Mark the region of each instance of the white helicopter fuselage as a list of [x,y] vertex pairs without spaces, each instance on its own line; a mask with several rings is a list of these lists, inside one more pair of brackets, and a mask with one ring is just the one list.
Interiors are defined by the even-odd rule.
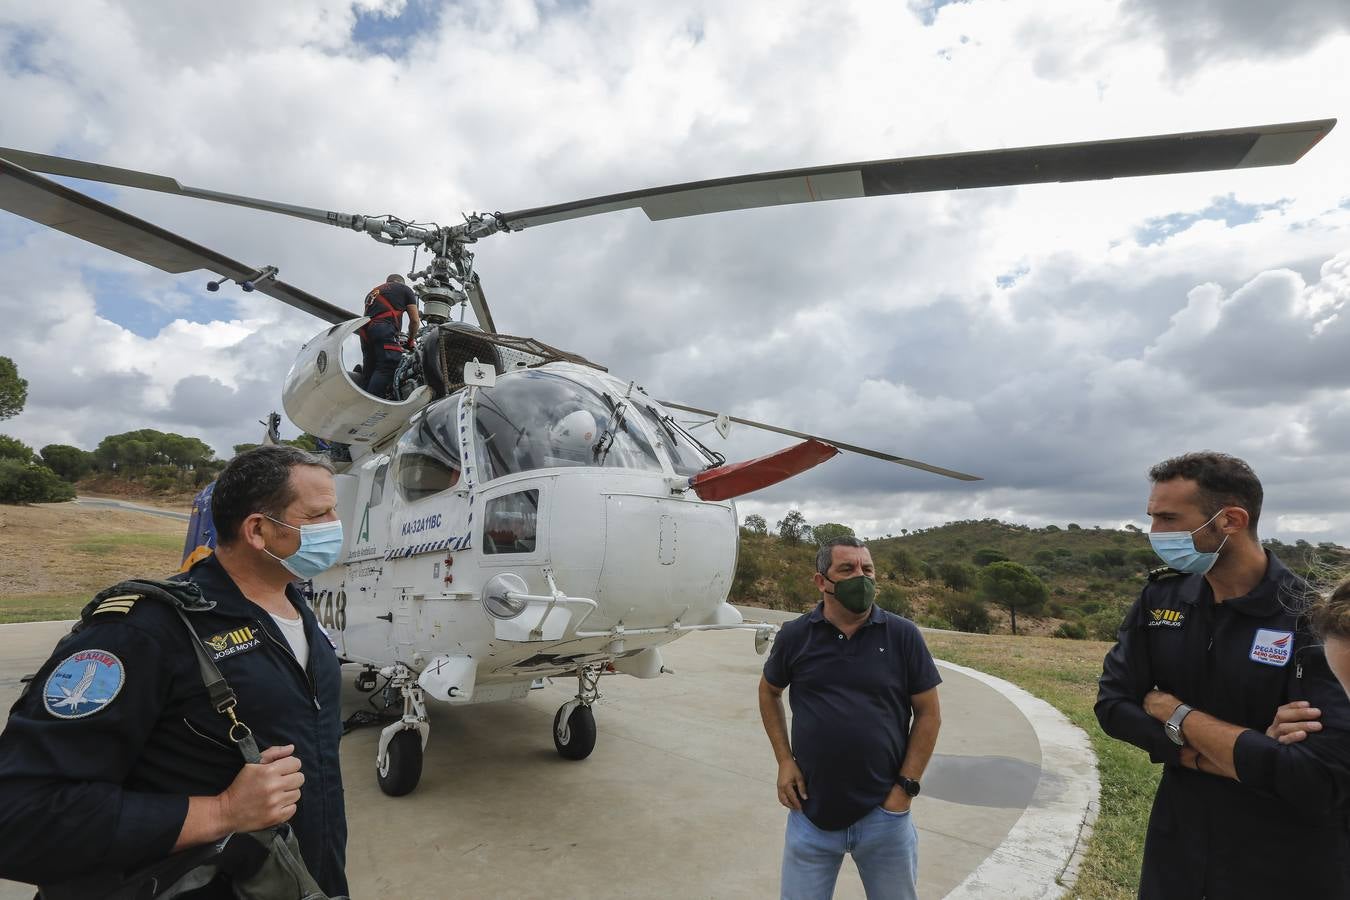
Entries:
[[[382,668],[398,662],[423,675],[430,666],[448,673],[443,683],[421,679],[432,696],[460,704],[521,698],[541,676],[573,673],[587,665],[611,663],[617,672],[652,678],[663,671],[658,647],[693,629],[740,624],[740,614],[726,603],[738,547],[734,504],[700,500],[688,487],[688,472],[677,471],[681,437],[661,426],[659,405],[617,378],[587,367],[559,362],[499,374],[492,387],[468,385],[409,416],[407,424],[336,477],[345,540],[339,565],[313,580],[312,603],[345,660]],[[622,418],[613,448],[598,463],[593,448],[607,425]],[[490,584],[510,602],[507,609],[484,602]],[[559,437],[559,420],[579,421],[582,433]],[[603,401],[625,407],[621,418]]]

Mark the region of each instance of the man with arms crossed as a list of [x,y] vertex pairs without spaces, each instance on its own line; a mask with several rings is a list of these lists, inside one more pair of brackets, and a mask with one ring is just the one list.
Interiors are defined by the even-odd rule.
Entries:
[[1302,622],[1309,587],[1261,545],[1256,528],[1263,497],[1262,486],[1246,462],[1224,454],[1203,451],[1168,460],[1150,469],[1150,543],[1168,566],[1155,571],[1121,626],[1118,641],[1105,658],[1095,713],[1107,734],[1140,747],[1164,767],[1147,831],[1139,895],[1146,900],[1233,900],[1281,897],[1349,898],[1347,816],[1350,811],[1350,703],[1329,670],[1325,656]]
[[[809,613],[784,625],[773,645],[759,687],[759,703],[764,726],[779,765],[778,801],[789,809],[782,866],[782,900],[823,900],[832,896],[843,854],[852,853],[869,900],[911,900],[917,896],[917,837],[909,809],[937,740],[941,719],[937,687],[941,680],[919,630],[912,622],[875,606],[875,572],[870,553],[860,540],[848,536],[828,542],[819,549],[814,580],[822,595],[821,603]],[[793,720],[790,742],[781,697],[788,687]]]

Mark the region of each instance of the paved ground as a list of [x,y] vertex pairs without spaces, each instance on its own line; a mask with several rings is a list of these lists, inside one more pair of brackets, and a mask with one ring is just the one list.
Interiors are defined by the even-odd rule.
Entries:
[[[774,798],[775,767],[759,722],[755,693],[760,665],[748,633],[691,635],[666,648],[666,663],[677,672],[650,682],[618,677],[603,681],[604,699],[595,706],[600,738],[593,756],[581,763],[559,760],[550,741],[552,714],[576,689],[563,680],[516,702],[457,709],[433,704],[431,737],[421,785],[408,797],[393,799],[379,793],[373,766],[377,729],[360,730],[344,740],[343,767],[350,824],[349,867],[353,897],[422,898],[765,898],[777,896],[778,864],[785,814]],[[914,813],[920,836],[922,897],[1056,897],[1055,877],[1069,861],[1084,812],[1096,799],[1095,767],[1073,747],[1082,735],[1048,707],[987,676],[943,667],[943,732]],[[7,709],[17,692],[19,675],[34,671],[64,627],[53,623],[0,626],[0,708]],[[855,868],[846,861],[836,897],[863,897]],[[0,900],[31,897],[23,886],[0,881]],[[349,685],[348,710],[365,702]]]
[[184,521],[190,521],[190,514],[108,498],[95,498],[79,496],[73,503],[78,506],[97,508],[106,508],[139,512],[161,517]]

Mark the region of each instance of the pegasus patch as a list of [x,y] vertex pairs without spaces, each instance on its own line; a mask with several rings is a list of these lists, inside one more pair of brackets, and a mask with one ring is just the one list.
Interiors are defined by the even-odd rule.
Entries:
[[92,715],[108,707],[119,693],[125,681],[125,667],[116,655],[100,649],[90,649],[77,652],[63,660],[50,674],[44,686],[44,706],[51,715],[63,719],[77,719]]
[[216,662],[249,651],[262,644],[258,628],[253,626],[245,626],[240,628],[219,633],[204,639],[204,643],[212,650],[212,661]]
[[1156,627],[1179,628],[1183,626],[1185,619],[1185,613],[1180,610],[1161,608],[1149,609],[1150,617],[1145,626],[1151,628]]
[[1256,631],[1249,657],[1252,661],[1279,667],[1286,666],[1292,654],[1293,644],[1293,632],[1261,628]]

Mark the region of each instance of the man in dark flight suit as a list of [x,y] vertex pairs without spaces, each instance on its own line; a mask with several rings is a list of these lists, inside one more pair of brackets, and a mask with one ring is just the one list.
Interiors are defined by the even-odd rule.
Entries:
[[358,331],[362,349],[361,387],[370,394],[383,398],[388,396],[403,350],[398,340],[404,312],[409,316],[409,330],[406,345],[410,350],[421,324],[416,295],[399,274],[390,274],[384,282],[370,291],[366,297],[363,314],[371,320]]
[[[166,582],[237,699],[236,716],[251,729],[262,752],[262,763],[246,765],[231,739],[230,722],[212,706],[183,623],[169,602],[136,592],[106,590],[86,606],[75,629],[61,640],[13,708],[0,740],[0,877],[50,886],[87,878],[111,890],[121,876],[183,850],[212,843],[227,835],[290,823],[310,873],[329,896],[346,895],[346,827],[340,766],[340,667],[332,643],[291,582],[330,565],[342,540],[330,464],[290,446],[262,446],[235,457],[217,479],[212,510],[220,546],[183,575],[181,588]],[[181,897],[220,900],[235,896],[222,875]]]
[[1169,566],[1155,571],[1121,626],[1117,643],[1105,657],[1095,714],[1107,734],[1138,746],[1164,767],[1147,831],[1139,894],[1145,900],[1242,900],[1246,898],[1350,898],[1350,840],[1346,828],[1350,802],[1350,703],[1329,670],[1323,650],[1307,631],[1302,615],[1310,588],[1261,545],[1256,529],[1262,500],[1261,484],[1245,462],[1220,453],[1186,454],[1153,467],[1148,510],[1153,548]]

